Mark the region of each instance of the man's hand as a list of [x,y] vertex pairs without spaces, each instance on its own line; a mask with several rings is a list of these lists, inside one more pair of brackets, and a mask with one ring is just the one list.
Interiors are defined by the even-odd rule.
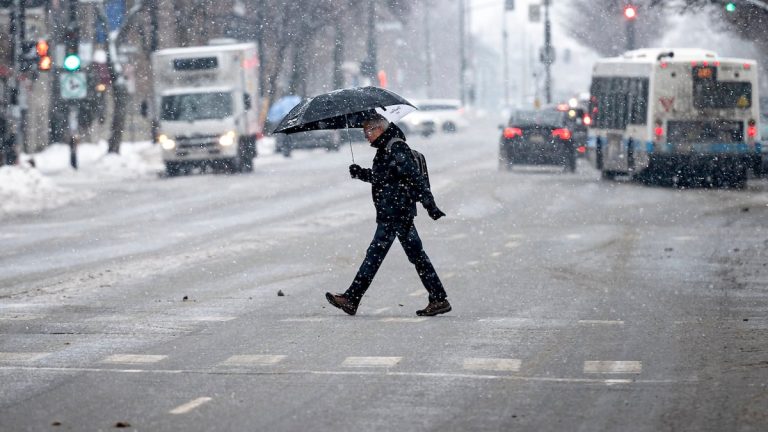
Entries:
[[358,179],[363,171],[362,167],[356,164],[353,164],[349,166],[349,171],[352,178]]
[[447,215],[439,209],[435,204],[428,209],[428,213],[430,217],[434,220],[437,220],[443,217]]

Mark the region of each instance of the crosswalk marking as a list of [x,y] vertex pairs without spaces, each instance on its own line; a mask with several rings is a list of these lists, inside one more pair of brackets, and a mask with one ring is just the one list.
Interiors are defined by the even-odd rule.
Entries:
[[520,246],[520,242],[516,241],[509,241],[511,242],[507,242],[504,246],[507,248],[516,248]]
[[392,367],[396,365],[401,361],[402,357],[347,357],[342,363],[342,367]]
[[204,404],[208,402],[213,399],[210,397],[200,397],[179,406],[169,411],[170,414],[178,415],[187,413]]
[[417,323],[422,322],[428,319],[425,317],[418,317],[414,318],[408,317],[390,317],[379,320],[380,322],[401,323]]
[[566,235],[566,238],[570,240],[574,240],[582,238],[582,236],[581,234],[577,234],[573,233],[574,234],[570,234]]
[[495,251],[497,252],[492,252],[490,255],[490,256],[496,258],[494,257],[498,257],[502,255],[502,252],[501,252]]
[[321,322],[326,321],[329,319],[326,317],[299,317],[295,318],[290,318],[282,319],[281,322]]
[[417,297],[424,296],[428,294],[426,290],[420,289],[409,294],[409,296],[413,297]]
[[584,373],[601,374],[639,374],[642,370],[642,362],[638,361],[585,361],[583,369]]
[[578,324],[585,325],[620,325],[618,326],[624,325],[624,321],[620,320],[580,320],[579,319]]
[[165,355],[147,355],[125,354],[115,354],[117,355],[112,355],[106,358],[101,361],[102,363],[123,364],[143,364],[156,363],[168,357]]
[[230,357],[220,364],[223,366],[265,366],[274,365],[280,362],[287,357],[284,355],[235,355]]
[[32,362],[40,359],[49,355],[51,353],[29,352],[0,352],[0,362],[7,362],[11,363],[18,362]]
[[501,371],[519,372],[521,365],[521,360],[517,359],[493,358],[466,358],[463,363],[463,368],[469,370],[478,370]]

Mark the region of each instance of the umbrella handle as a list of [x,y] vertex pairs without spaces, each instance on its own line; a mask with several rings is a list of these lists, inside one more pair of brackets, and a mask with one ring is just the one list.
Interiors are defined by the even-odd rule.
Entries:
[[345,127],[351,154],[353,164],[355,164],[354,155],[352,147],[351,138],[349,132],[349,124],[347,116],[347,114],[345,114]]

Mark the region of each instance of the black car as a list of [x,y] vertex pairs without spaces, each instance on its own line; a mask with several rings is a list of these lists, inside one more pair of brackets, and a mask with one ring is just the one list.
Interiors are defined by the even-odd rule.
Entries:
[[521,110],[513,113],[507,125],[501,127],[500,150],[499,157],[501,169],[509,170],[516,164],[554,165],[564,166],[570,173],[576,170],[577,146],[574,141],[573,133],[569,128],[568,112],[559,111],[555,107],[534,111]]

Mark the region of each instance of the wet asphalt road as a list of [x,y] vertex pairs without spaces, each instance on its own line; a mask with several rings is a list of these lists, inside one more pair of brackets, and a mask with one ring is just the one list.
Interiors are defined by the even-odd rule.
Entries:
[[[421,214],[415,223],[445,285],[455,311],[436,318],[416,318],[414,311],[426,305],[426,294],[399,245],[395,244],[356,316],[347,316],[325,303],[324,291],[343,291],[351,281],[376,226],[368,186],[348,178],[349,153],[299,152],[290,160],[277,156],[260,157],[254,174],[231,176],[200,175],[169,179],[153,178],[99,185],[96,198],[53,211],[4,220],[0,256],[0,431],[112,430],[123,423],[129,430],[272,431],[320,430],[731,431],[768,431],[768,181],[752,180],[745,191],[702,189],[684,190],[599,180],[598,173],[582,163],[575,175],[554,168],[524,167],[503,173],[496,168],[496,130],[488,126],[456,135],[411,140],[428,158],[435,198],[448,217],[436,223]],[[363,144],[355,144],[355,160],[368,167],[373,153]]]

